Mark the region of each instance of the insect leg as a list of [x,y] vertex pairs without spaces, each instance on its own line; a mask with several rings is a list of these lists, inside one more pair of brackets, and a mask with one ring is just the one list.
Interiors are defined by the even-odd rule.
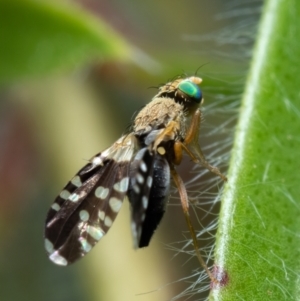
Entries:
[[[177,141],[174,144],[174,156],[173,163],[177,165],[179,165],[181,163],[182,157],[182,149],[185,147],[181,142]],[[192,158],[194,162],[196,162],[194,161],[198,159],[192,154],[192,156],[195,158]]]
[[[220,177],[222,180],[227,181],[227,180],[226,176],[222,174],[218,168],[213,166],[208,163],[199,145],[198,138],[199,140],[199,136],[201,117],[201,113],[200,109],[197,109],[192,117],[192,119],[185,138],[184,142],[182,143],[178,141],[176,142],[181,144],[183,148],[195,163],[199,163],[213,173]],[[194,155],[186,146],[193,143],[193,147],[197,154],[197,156]]]
[[189,144],[196,139],[198,139],[199,135],[201,119],[201,113],[200,109],[197,109],[193,115],[191,121],[191,122],[186,135],[185,138],[184,142],[187,146]]
[[171,174],[176,186],[177,186],[180,197],[183,210],[186,221],[193,240],[193,244],[196,254],[201,266],[202,266],[210,278],[212,282],[216,283],[217,281],[210,271],[200,253],[198,244],[197,239],[194,228],[191,221],[189,213],[189,203],[187,193],[183,182],[181,178],[174,168],[174,166],[170,166],[171,168]]

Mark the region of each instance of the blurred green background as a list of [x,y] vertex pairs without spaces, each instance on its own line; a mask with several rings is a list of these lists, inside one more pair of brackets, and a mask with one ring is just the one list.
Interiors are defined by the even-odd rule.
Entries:
[[[44,220],[49,207],[64,185],[89,158],[117,140],[129,125],[133,114],[149,101],[156,93],[155,87],[180,74],[197,74],[204,79],[202,87],[205,100],[203,134],[201,141],[205,153],[211,162],[225,169],[231,142],[231,135],[236,116],[236,110],[252,45],[255,23],[259,16],[260,1],[191,0],[187,1],[83,1],[56,1],[0,0],[0,180],[1,243],[0,254],[0,300],[143,300],[171,300],[191,286],[198,276],[199,264],[188,251],[177,254],[189,237],[176,194],[157,232],[148,248],[136,251],[132,249],[128,204],[124,203],[122,210],[110,231],[87,257],[72,266],[65,268],[54,266],[46,256],[43,243]],[[181,168],[195,201],[207,201],[207,210],[211,209],[217,192],[221,186],[212,185],[211,176],[202,170],[203,177],[199,180],[195,171],[190,180],[187,169]],[[198,300],[205,296],[196,294],[206,288],[198,285],[191,300]],[[184,301],[191,290],[184,296],[177,298]],[[207,195],[200,195],[198,191],[206,191]]]

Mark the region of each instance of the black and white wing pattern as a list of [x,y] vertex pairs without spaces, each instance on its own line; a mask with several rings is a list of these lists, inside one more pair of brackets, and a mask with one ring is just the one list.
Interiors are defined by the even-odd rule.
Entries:
[[140,248],[148,246],[151,238],[161,220],[166,209],[166,204],[168,200],[170,181],[170,167],[166,157],[156,152],[151,152],[149,148],[146,147],[139,150],[131,164],[130,169],[130,183],[128,192],[128,196],[131,206],[131,227],[133,238],[135,248]]
[[48,213],[46,220],[45,231],[45,247],[51,261],[58,265],[65,266],[74,262],[89,252],[96,243],[107,233],[120,209],[129,186],[129,173],[130,163],[136,151],[137,145],[137,141],[133,133],[122,137],[109,148],[93,157],[87,165],[81,169],[65,187],[56,199]]

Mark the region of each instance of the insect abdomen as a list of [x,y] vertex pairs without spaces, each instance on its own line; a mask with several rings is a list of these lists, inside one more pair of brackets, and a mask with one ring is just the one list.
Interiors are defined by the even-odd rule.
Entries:
[[153,171],[153,181],[152,186],[150,192],[149,200],[149,204],[146,213],[146,217],[144,221],[143,226],[141,237],[139,243],[139,248],[143,247],[148,246],[151,238],[153,234],[160,222],[165,212],[169,194],[170,182],[170,168],[168,163],[165,158],[160,155],[155,156]]
[[152,236],[163,216],[165,210],[170,183],[170,167],[165,157],[155,152],[151,153],[148,148],[142,148],[137,154],[130,167],[130,184],[128,192],[128,197],[131,205],[132,215],[132,230],[134,241],[134,246],[140,248],[148,245]]

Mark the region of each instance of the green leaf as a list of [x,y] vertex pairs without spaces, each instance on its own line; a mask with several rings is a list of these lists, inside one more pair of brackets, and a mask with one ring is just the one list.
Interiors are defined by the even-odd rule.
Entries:
[[221,209],[219,231],[218,229],[215,263],[219,272],[223,272],[223,284],[212,290],[210,298],[216,300],[298,300],[300,293],[299,281],[300,267],[299,253],[300,247],[300,94],[300,79],[299,75],[300,57],[300,0],[268,0],[265,5],[250,73],[246,88],[236,133],[230,168]]
[[119,36],[114,32],[100,20],[74,6],[53,4],[41,1],[27,0],[0,0],[0,82],[16,79],[22,77],[46,75],[54,71],[60,71],[76,67],[94,59],[124,59],[128,58],[129,52],[129,45]]

